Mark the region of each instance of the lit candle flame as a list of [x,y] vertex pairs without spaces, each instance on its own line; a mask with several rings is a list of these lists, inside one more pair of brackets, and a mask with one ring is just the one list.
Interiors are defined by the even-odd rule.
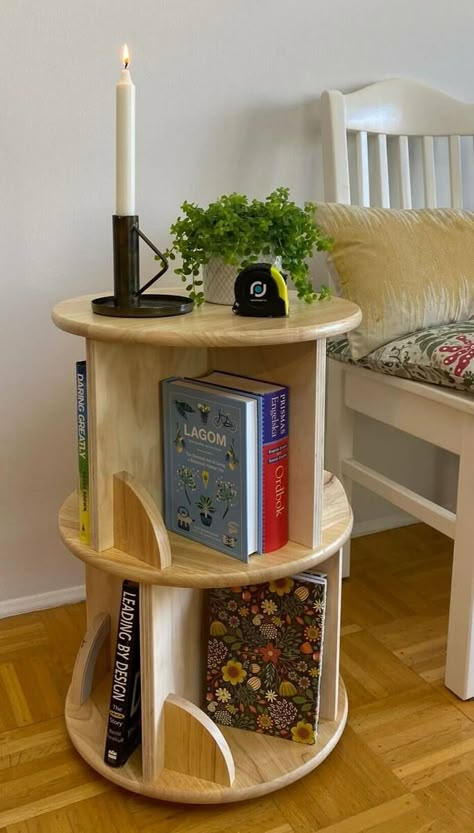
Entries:
[[123,61],[124,69],[128,69],[130,61],[130,57],[128,48],[127,44],[124,44],[123,51],[122,59]]

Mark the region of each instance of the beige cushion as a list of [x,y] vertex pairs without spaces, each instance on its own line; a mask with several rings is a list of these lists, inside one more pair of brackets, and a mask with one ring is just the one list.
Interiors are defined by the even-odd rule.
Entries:
[[400,210],[358,207],[327,203],[319,203],[315,219],[336,242],[328,258],[338,294],[358,304],[364,314],[360,326],[349,334],[352,357],[358,359],[400,336],[431,326],[467,320],[474,315],[474,213],[453,209]]

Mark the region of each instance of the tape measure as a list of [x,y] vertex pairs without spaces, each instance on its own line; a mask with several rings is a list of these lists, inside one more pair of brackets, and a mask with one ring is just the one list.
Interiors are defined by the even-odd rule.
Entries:
[[232,309],[235,314],[244,316],[265,317],[286,317],[289,313],[288,293],[285,276],[273,265],[268,263],[257,263],[246,267],[240,272],[235,281],[234,289],[235,295],[235,301]]

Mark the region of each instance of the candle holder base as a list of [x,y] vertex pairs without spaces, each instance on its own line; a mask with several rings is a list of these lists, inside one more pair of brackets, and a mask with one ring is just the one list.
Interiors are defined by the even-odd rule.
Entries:
[[178,295],[171,295],[149,294],[140,296],[139,295],[138,306],[128,306],[118,305],[114,296],[110,296],[98,298],[92,301],[92,309],[94,313],[101,315],[131,318],[156,317],[162,317],[180,315],[191,312],[193,308],[193,302]]
[[[143,294],[168,270],[168,263],[166,258],[139,228],[139,219],[137,215],[113,215],[114,291],[114,295],[94,299],[91,304],[93,312],[101,315],[130,318],[161,317],[180,315],[191,312],[194,306],[193,301],[174,294]],[[150,247],[162,264],[162,270],[141,288],[139,278],[139,242],[140,238]]]

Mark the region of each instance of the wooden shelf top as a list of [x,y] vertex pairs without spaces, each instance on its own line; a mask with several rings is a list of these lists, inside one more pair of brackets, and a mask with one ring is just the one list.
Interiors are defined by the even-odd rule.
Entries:
[[200,804],[233,802],[257,797],[281,788],[299,779],[321,764],[336,745],[343,731],[347,718],[347,696],[342,679],[339,684],[339,702],[337,718],[334,722],[320,721],[317,742],[310,746],[245,730],[219,726],[228,743],[235,763],[235,782],[229,787],[165,769],[161,770],[154,783],[147,783],[143,776],[141,761],[141,750],[137,749],[123,768],[113,768],[106,765],[103,760],[105,729],[108,712],[110,689],[110,678],[106,678],[82,707],[73,706],[68,698],[66,705],[66,725],[73,744],[84,759],[98,772],[114,783],[133,792],[168,801]]
[[[346,332],[357,326],[361,319],[360,309],[352,302],[336,297],[309,305],[297,299],[295,291],[290,293],[290,316],[286,318],[249,318],[233,315],[230,307],[206,303],[189,314],[164,318],[133,319],[108,317],[94,314],[91,309],[91,300],[108,292],[97,293],[63,301],[57,304],[52,311],[52,318],[57,327],[73,334],[100,341],[139,343],[152,345],[217,347],[222,346],[256,346],[310,341],[333,336]],[[175,289],[168,288],[168,292],[176,293]]]
[[290,575],[315,567],[340,548],[350,535],[353,517],[343,487],[336,477],[327,473],[323,496],[322,544],[313,550],[293,542],[272,553],[251,556],[248,565],[174,533],[169,534],[172,557],[171,566],[159,570],[120,550],[112,548],[100,552],[79,542],[78,497],[74,492],[63,504],[59,516],[59,529],[62,539],[70,551],[90,566],[126,578],[149,584],[183,587],[211,588],[243,585],[264,582]]

